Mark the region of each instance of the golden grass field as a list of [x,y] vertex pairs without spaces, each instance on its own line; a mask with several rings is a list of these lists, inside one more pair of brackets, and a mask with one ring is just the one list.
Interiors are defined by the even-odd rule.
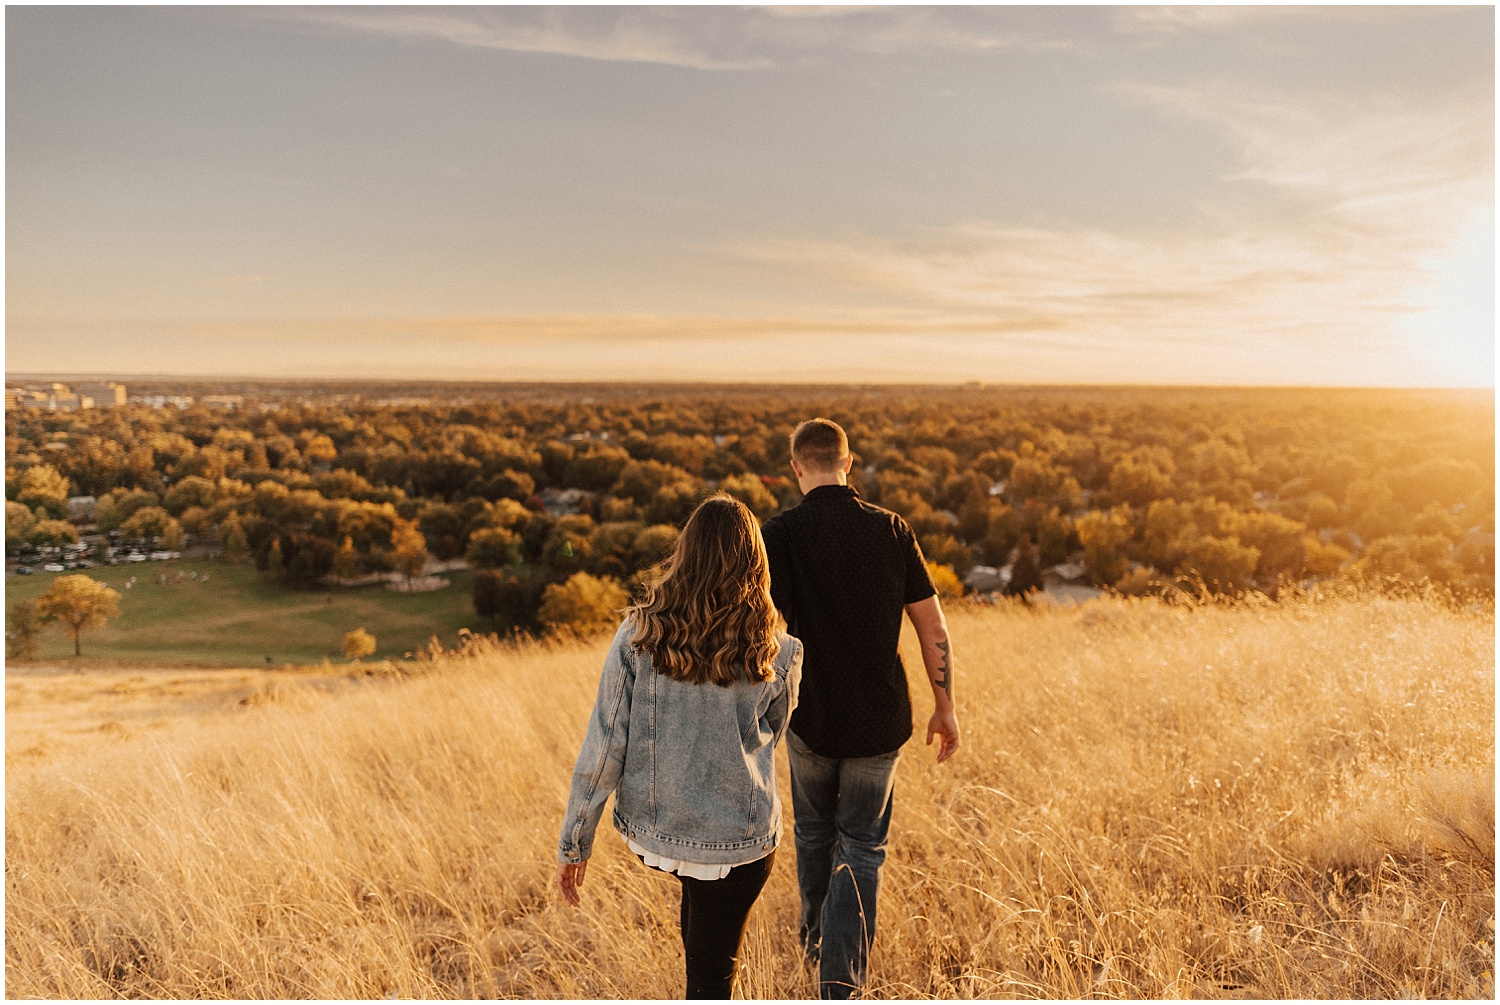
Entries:
[[[941,768],[917,737],[903,755],[868,997],[1492,997],[1494,992],[1494,613],[1422,599],[1332,598],[1196,607],[1111,599],[1059,610],[1005,606],[951,611],[964,748]],[[311,672],[11,674],[7,680],[6,992],[9,997],[679,997],[683,986],[675,881],[644,869],[612,834],[601,835],[579,909],[565,909],[550,889],[557,827],[605,645],[604,641],[483,647],[407,677],[340,678]],[[785,846],[749,925],[740,993],[749,998],[804,998],[816,990],[795,943],[796,896],[789,820]],[[920,722],[931,706],[924,682],[913,682]]]

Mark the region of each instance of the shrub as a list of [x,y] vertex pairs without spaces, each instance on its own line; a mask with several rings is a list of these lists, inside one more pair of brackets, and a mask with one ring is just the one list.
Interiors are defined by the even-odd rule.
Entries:
[[926,565],[941,602],[960,599],[963,595],[964,590],[963,585],[955,572],[950,566],[933,562],[927,560]]
[[466,558],[471,565],[478,568],[496,568],[515,564],[521,557],[521,538],[514,531],[501,527],[477,529],[470,535]]
[[537,618],[548,630],[584,634],[609,628],[617,623],[620,611],[629,601],[629,593],[612,577],[599,578],[580,571],[569,577],[564,583],[548,585],[542,595],[542,602]]
[[346,633],[343,638],[342,648],[345,656],[352,661],[357,662],[364,657],[375,654],[377,646],[377,641],[375,637],[364,629],[360,628]]

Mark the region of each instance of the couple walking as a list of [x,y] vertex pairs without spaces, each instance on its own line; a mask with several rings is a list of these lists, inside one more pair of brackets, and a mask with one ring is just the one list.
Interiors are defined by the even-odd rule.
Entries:
[[[680,926],[686,955],[687,998],[729,998],[748,914],[769,876],[782,830],[772,750],[788,731],[802,947],[818,968],[822,998],[847,998],[862,987],[875,930],[877,897],[891,816],[893,783],[899,750],[912,733],[912,706],[897,648],[903,611],[916,628],[936,707],[927,727],[927,743],[940,738],[939,762],[955,753],[960,738],[952,700],[952,653],[942,612],[913,531],[900,516],[862,501],[846,479],[852,460],[844,430],[827,419],[811,419],[791,435],[792,466],[805,498],[758,530],[753,514],[727,495],[700,504],[643,600],[629,609],[611,645],[572,784],[559,845],[558,886],[566,902],[576,905],[605,801],[615,792],[613,823],[646,866],[675,874],[682,887]],[[777,611],[785,617],[788,633],[776,631]]]

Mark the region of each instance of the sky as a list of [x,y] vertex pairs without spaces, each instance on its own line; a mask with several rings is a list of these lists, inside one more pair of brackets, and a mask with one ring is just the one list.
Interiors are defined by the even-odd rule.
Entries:
[[1415,386],[1494,386],[1494,11],[1492,7],[10,7],[6,9],[6,371],[338,378]]

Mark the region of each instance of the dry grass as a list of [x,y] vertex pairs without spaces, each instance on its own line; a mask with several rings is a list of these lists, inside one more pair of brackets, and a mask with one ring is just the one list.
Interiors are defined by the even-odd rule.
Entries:
[[[1491,997],[1493,993],[1493,614],[1419,600],[1330,600],[1186,609],[1155,602],[1107,601],[1059,611],[1006,607],[953,613],[965,747],[951,766],[936,767],[918,738],[902,759],[871,997]],[[565,788],[601,663],[602,643],[500,649],[439,665],[428,676],[325,692],[292,686],[270,701],[184,716],[147,731],[101,733],[97,745],[9,758],[6,825],[6,993],[11,997],[678,997],[682,984],[674,882],[643,869],[613,836],[601,836],[580,910],[565,910],[547,890]],[[799,999],[815,991],[796,950],[793,858],[789,840],[746,936],[744,995]]]

